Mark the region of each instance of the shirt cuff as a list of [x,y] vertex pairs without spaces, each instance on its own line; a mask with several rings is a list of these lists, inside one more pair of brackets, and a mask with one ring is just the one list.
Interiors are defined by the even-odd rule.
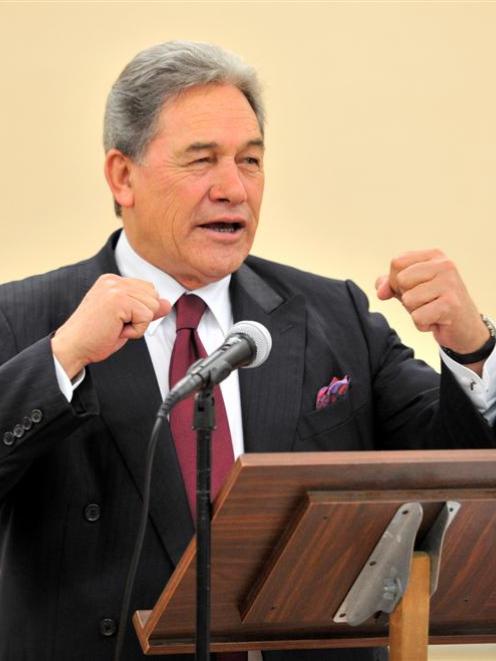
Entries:
[[59,388],[69,403],[72,401],[74,391],[81,383],[84,379],[85,375],[85,370],[84,368],[71,380],[55,356],[53,356],[55,371]]
[[458,383],[472,402],[475,407],[484,417],[491,426],[496,422],[496,346],[483,365],[482,378],[470,369],[455,361],[450,357],[440,348],[440,354],[442,361],[451,372]]

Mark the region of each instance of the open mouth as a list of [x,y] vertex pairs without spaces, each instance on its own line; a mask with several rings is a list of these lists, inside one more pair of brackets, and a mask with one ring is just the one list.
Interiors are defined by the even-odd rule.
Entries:
[[235,233],[242,229],[243,223],[238,221],[230,222],[218,221],[220,222],[216,222],[206,223],[199,227],[221,233]]

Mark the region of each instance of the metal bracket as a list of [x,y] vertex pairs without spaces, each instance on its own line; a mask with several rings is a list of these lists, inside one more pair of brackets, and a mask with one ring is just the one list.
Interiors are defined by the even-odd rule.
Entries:
[[415,501],[403,505],[398,509],[347,595],[333,618],[335,623],[347,623],[353,626],[361,624],[379,611],[391,613],[401,598],[407,586],[415,540],[423,515],[422,506]]
[[430,580],[430,595],[432,596],[437,589],[438,583],[442,550],[445,535],[448,528],[458,513],[461,506],[457,501],[447,501],[427,534],[418,548],[419,551],[423,551],[429,554],[431,563]]

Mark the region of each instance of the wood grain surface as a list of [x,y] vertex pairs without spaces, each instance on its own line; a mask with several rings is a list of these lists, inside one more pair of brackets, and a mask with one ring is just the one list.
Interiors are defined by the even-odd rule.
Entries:
[[[332,622],[333,615],[399,505],[415,500],[424,504],[424,520],[418,535],[419,542],[446,500],[458,500],[462,507],[446,536],[439,585],[431,603],[430,641],[438,643],[465,642],[496,642],[496,564],[493,559],[496,544],[496,450],[465,451],[273,454],[245,455],[239,459],[215,504],[212,525],[212,650],[364,646],[387,643],[387,622],[371,620],[355,628]],[[195,542],[194,538],[152,612],[138,612],[135,623],[143,648],[153,654],[193,650],[195,618]]]

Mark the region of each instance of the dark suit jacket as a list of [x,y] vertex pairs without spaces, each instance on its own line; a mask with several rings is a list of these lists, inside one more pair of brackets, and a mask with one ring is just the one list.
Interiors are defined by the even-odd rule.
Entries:
[[[113,253],[115,237],[92,259],[44,275],[0,286],[0,492],[2,531],[0,541],[0,661],[110,661],[115,641],[114,631],[141,505],[145,448],[161,398],[144,340],[132,341],[106,361],[91,366],[69,405],[57,386],[50,346],[50,334],[65,321],[100,274],[117,271]],[[437,375],[423,363],[416,361],[380,315],[369,315],[364,294],[350,282],[333,281],[252,257],[233,275],[231,291],[234,320],[251,319],[263,323],[273,336],[273,350],[267,362],[257,369],[239,371],[246,452],[324,451],[412,448],[487,447],[495,444],[494,431],[486,424],[448,374],[443,374],[440,403]],[[156,453],[149,524],[132,604],[132,609],[152,607],[194,531],[173,445],[167,432]],[[384,658],[383,652],[367,650],[266,653],[266,660],[291,659],[361,661]],[[315,411],[315,394],[333,376],[351,375],[349,395],[323,411]],[[142,657],[130,628],[124,658],[128,661]]]

